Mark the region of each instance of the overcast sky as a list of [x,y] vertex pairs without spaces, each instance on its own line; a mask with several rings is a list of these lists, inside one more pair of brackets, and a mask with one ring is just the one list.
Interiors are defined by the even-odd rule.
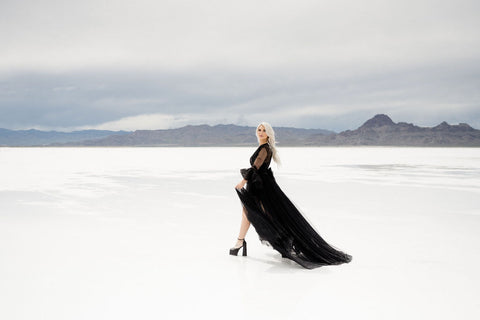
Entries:
[[480,1],[409,0],[289,1],[244,0],[240,1],[79,0],[0,0],[0,128],[19,129],[27,128],[69,130],[89,128],[119,130],[174,128],[189,124],[209,124],[230,123],[254,126],[264,120],[274,125],[335,130],[354,129],[377,113],[387,114],[396,122],[402,121],[424,126],[434,126],[445,120],[451,124],[465,122],[480,129]]

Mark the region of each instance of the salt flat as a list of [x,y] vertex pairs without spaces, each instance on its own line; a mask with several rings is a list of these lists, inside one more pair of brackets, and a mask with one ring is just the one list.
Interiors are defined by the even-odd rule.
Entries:
[[354,256],[350,264],[307,270],[281,257],[279,253],[260,243],[253,227],[247,233],[248,257],[235,257],[227,254],[238,234],[241,209],[234,187],[240,179],[239,169],[245,167],[256,146],[249,148],[0,148],[0,319],[7,319],[311,319],[478,319],[480,315],[480,148],[280,148],[283,167],[272,166],[277,182],[327,242]]

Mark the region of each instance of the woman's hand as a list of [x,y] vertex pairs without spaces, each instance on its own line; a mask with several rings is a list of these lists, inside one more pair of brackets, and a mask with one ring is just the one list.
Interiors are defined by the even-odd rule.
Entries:
[[242,181],[237,184],[235,188],[238,190],[242,189],[246,183],[248,181],[244,179]]

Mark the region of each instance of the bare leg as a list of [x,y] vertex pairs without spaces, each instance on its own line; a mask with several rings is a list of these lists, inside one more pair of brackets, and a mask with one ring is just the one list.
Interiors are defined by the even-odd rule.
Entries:
[[[250,226],[250,222],[248,220],[245,212],[245,208],[243,208],[242,212],[242,216],[240,229],[238,238],[241,239],[245,239],[245,236]],[[237,248],[243,245],[243,240],[239,240],[237,239],[235,246]]]

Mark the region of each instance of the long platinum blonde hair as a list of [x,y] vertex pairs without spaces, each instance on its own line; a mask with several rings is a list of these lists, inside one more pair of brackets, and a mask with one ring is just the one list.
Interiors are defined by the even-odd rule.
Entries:
[[270,124],[266,122],[262,122],[258,125],[256,131],[262,125],[265,129],[268,139],[267,141],[272,151],[272,156],[273,160],[278,164],[276,165],[281,165],[281,161],[276,148],[275,132]]

